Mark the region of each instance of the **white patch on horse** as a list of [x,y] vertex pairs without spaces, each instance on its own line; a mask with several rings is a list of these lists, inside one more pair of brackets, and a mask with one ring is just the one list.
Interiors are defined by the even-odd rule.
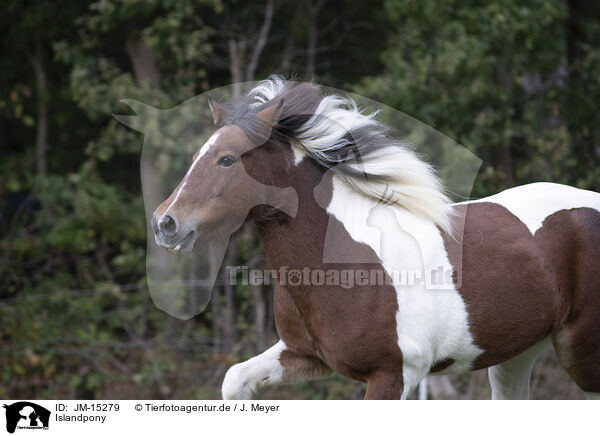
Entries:
[[173,205],[177,202],[187,183],[189,176],[198,162],[209,150],[216,142],[220,134],[217,130],[211,137],[210,137],[200,149],[198,154],[189,168],[186,174],[183,179],[180,187],[176,194],[175,199],[171,203],[165,212],[165,214],[170,210]]
[[244,362],[232,366],[226,373],[222,386],[222,393],[223,399],[234,399],[238,400],[251,399],[254,392],[260,387],[274,384],[281,383],[283,375],[283,367],[279,360],[281,354],[286,348],[285,343],[281,340],[264,352]]
[[294,162],[296,166],[299,165],[306,155],[307,154],[298,147],[299,146],[293,146],[292,144],[292,151],[294,155]]
[[199,159],[200,158],[204,156],[216,142],[220,134],[218,131],[211,136],[201,148],[199,153],[192,166],[193,167]]
[[524,400],[529,399],[530,377],[531,372],[536,360],[540,353],[546,349],[550,343],[550,339],[547,338],[515,357],[502,363],[488,368],[488,373],[489,379],[492,389],[492,399],[495,400]]
[[565,185],[545,182],[540,182],[511,188],[494,195],[485,198],[459,203],[464,204],[484,202],[489,202],[499,204],[507,209],[527,226],[533,235],[541,227],[545,218],[557,211],[583,207],[589,207],[600,211],[600,195],[594,192],[580,189]]
[[[436,362],[450,358],[455,361],[444,373],[464,372],[470,370],[471,364],[483,351],[475,345],[469,329],[467,307],[459,294],[452,284],[446,289],[427,289],[424,283],[397,283],[397,276],[394,272],[420,267],[426,272],[436,270],[440,267],[446,272],[452,269],[444,245],[441,233],[433,222],[399,207],[380,206],[374,198],[365,197],[334,175],[332,199],[326,211],[337,218],[355,241],[367,244],[377,255],[387,273],[393,278],[398,302],[398,312],[396,316],[398,344],[403,355],[403,371],[404,383],[407,391],[418,385]],[[387,249],[385,241],[392,241]],[[381,211],[373,210],[381,207]]]

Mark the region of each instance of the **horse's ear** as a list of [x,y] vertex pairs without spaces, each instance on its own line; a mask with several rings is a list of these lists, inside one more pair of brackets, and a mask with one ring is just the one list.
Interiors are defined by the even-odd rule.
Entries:
[[279,102],[265,109],[256,115],[272,127],[274,127],[278,122],[282,111],[284,99],[280,99]]
[[225,111],[224,107],[215,101],[213,97],[210,94],[208,97],[208,102],[212,115],[214,124],[217,126],[222,119],[225,113]]

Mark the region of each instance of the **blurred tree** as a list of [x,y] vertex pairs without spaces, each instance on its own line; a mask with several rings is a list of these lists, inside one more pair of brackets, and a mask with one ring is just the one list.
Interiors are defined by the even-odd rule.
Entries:
[[[591,187],[598,183],[598,173],[593,176],[588,171],[598,171],[592,166],[580,167],[574,146],[578,135],[585,131],[588,143],[599,143],[592,121],[595,113],[589,106],[580,107],[582,101],[596,101],[600,91],[597,80],[592,78],[599,49],[591,43],[597,37],[598,17],[595,8],[554,0],[538,0],[522,4],[510,0],[450,2],[389,0],[385,3],[388,19],[396,25],[382,59],[387,68],[383,74],[363,80],[359,90],[422,120],[466,146],[485,160],[477,195],[492,193],[500,188],[535,180],[551,180]],[[568,27],[577,29],[571,45],[578,46],[577,55],[567,53]],[[584,89],[587,95],[584,100],[580,94],[566,100],[562,97]],[[580,57],[577,66],[568,67],[570,57]],[[576,83],[574,87],[566,85],[567,75]],[[567,132],[566,124],[569,119],[573,127]],[[587,157],[593,153],[588,145]],[[578,17],[573,18],[573,6]]]
[[573,160],[578,162],[579,173],[577,178],[571,178],[572,182],[598,189],[600,185],[600,114],[597,109],[598,97],[600,93],[600,85],[597,72],[600,68],[600,3],[577,0],[571,0],[567,2],[566,38],[566,65],[567,75],[564,85],[564,107],[568,109],[561,112],[569,127],[569,137],[573,147]]
[[[10,2],[2,21],[12,31],[2,36],[3,61],[14,64],[0,73],[0,82],[11,98],[1,102],[2,119],[11,126],[3,139],[9,144],[21,145],[3,162],[8,180],[2,187],[2,198],[18,197],[21,210],[27,198],[35,197],[39,210],[27,221],[15,214],[11,201],[2,201],[2,229],[8,237],[3,237],[0,288],[10,304],[2,306],[0,344],[10,344],[10,354],[0,352],[6,386],[36,377],[51,380],[60,375],[70,378],[64,384],[72,387],[71,397],[94,397],[101,379],[113,366],[135,382],[135,372],[146,378],[145,364],[159,395],[168,388],[160,374],[174,362],[156,358],[154,348],[131,357],[114,350],[85,346],[116,341],[126,343],[160,340],[170,320],[166,315],[145,309],[152,305],[139,282],[144,273],[146,232],[139,182],[139,138],[109,116],[117,110],[119,98],[136,97],[158,105],[171,105],[200,88],[204,74],[202,66],[211,47],[205,42],[211,31],[199,18],[219,6],[215,3],[157,1],[153,2],[101,1],[71,5],[41,2],[28,9],[18,2]],[[10,168],[20,164],[19,154],[31,150],[26,141],[18,138],[19,129],[28,135],[31,128],[37,128],[37,178],[33,179],[31,170]],[[52,172],[46,176],[44,160],[50,101],[54,118],[50,132],[62,140],[68,148],[53,148]],[[76,150],[74,165],[66,165],[57,158],[70,160],[68,146]],[[65,355],[55,343],[75,344]],[[37,107],[26,99],[38,93]],[[23,62],[13,62],[27,52]],[[22,120],[23,128],[11,120]],[[132,358],[136,369],[130,369]]]
[[[3,91],[0,95],[0,112],[5,120],[3,128],[0,132],[0,141],[5,149],[15,150],[17,159],[4,160],[0,165],[5,165],[7,170],[1,172],[6,178],[0,189],[0,194],[6,194],[5,189],[17,191],[26,183],[24,175],[34,174],[24,166],[33,164],[38,175],[45,175],[48,170],[48,143],[64,143],[64,136],[56,128],[49,132],[49,123],[57,127],[63,125],[65,118],[73,112],[66,108],[58,113],[47,109],[51,101],[59,100],[63,97],[60,93],[66,82],[61,70],[52,60],[52,41],[61,38],[69,38],[74,36],[74,29],[69,25],[86,7],[85,3],[74,4],[62,0],[55,2],[50,1],[26,2],[7,0],[3,5],[3,13],[0,17],[0,23],[3,28],[3,36],[0,42],[0,86]],[[23,136],[34,143],[34,147],[23,147],[23,141],[13,140]],[[60,165],[61,153],[54,153],[51,162]],[[14,165],[24,170],[20,172],[9,171]],[[18,149],[15,144],[21,145]]]

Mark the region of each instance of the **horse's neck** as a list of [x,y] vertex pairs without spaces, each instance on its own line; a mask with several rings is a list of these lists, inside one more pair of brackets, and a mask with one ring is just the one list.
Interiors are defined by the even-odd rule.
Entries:
[[293,218],[289,217],[282,222],[273,220],[259,226],[259,235],[266,253],[273,268],[278,269],[284,267],[290,269],[301,269],[305,267],[318,268],[322,262],[323,246],[326,234],[328,220],[326,212],[307,192],[298,191],[299,201],[297,215]]
[[[316,268],[328,268],[338,264],[383,263],[385,268],[415,268],[415,262],[421,265],[426,253],[421,252],[421,246],[430,247],[429,235],[438,232],[434,224],[405,210],[390,206],[379,206],[375,200],[367,198],[339,180],[323,178],[319,186],[299,186],[295,187],[298,194],[299,204],[297,216],[282,222],[270,222],[263,226],[259,232],[267,255],[274,269],[285,267],[289,269]],[[372,251],[370,255],[361,250],[352,250],[344,249],[354,244],[366,246]]]

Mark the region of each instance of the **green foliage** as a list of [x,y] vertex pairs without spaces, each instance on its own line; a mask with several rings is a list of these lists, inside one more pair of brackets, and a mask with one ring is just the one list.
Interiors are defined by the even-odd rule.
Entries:
[[[382,58],[386,68],[383,74],[362,80],[358,90],[411,115],[446,134],[484,159],[480,182],[475,189],[475,195],[492,193],[505,186],[539,180],[557,181],[592,188],[599,185],[597,165],[580,165],[581,157],[574,136],[576,131],[597,126],[593,109],[586,107],[587,119],[578,121],[578,126],[568,126],[566,122],[574,111],[581,111],[575,99],[569,103],[564,99],[573,87],[584,83],[588,94],[584,101],[597,101],[600,90],[593,65],[600,54],[598,46],[587,46],[580,64],[573,66],[567,64],[567,4],[557,0],[538,0],[526,3],[503,0],[488,2],[388,0],[385,4],[388,18],[394,29]],[[588,149],[588,158],[598,163],[598,152]],[[592,29],[597,29],[597,22],[592,19],[582,24]],[[582,72],[576,77],[567,74],[567,70]]]

